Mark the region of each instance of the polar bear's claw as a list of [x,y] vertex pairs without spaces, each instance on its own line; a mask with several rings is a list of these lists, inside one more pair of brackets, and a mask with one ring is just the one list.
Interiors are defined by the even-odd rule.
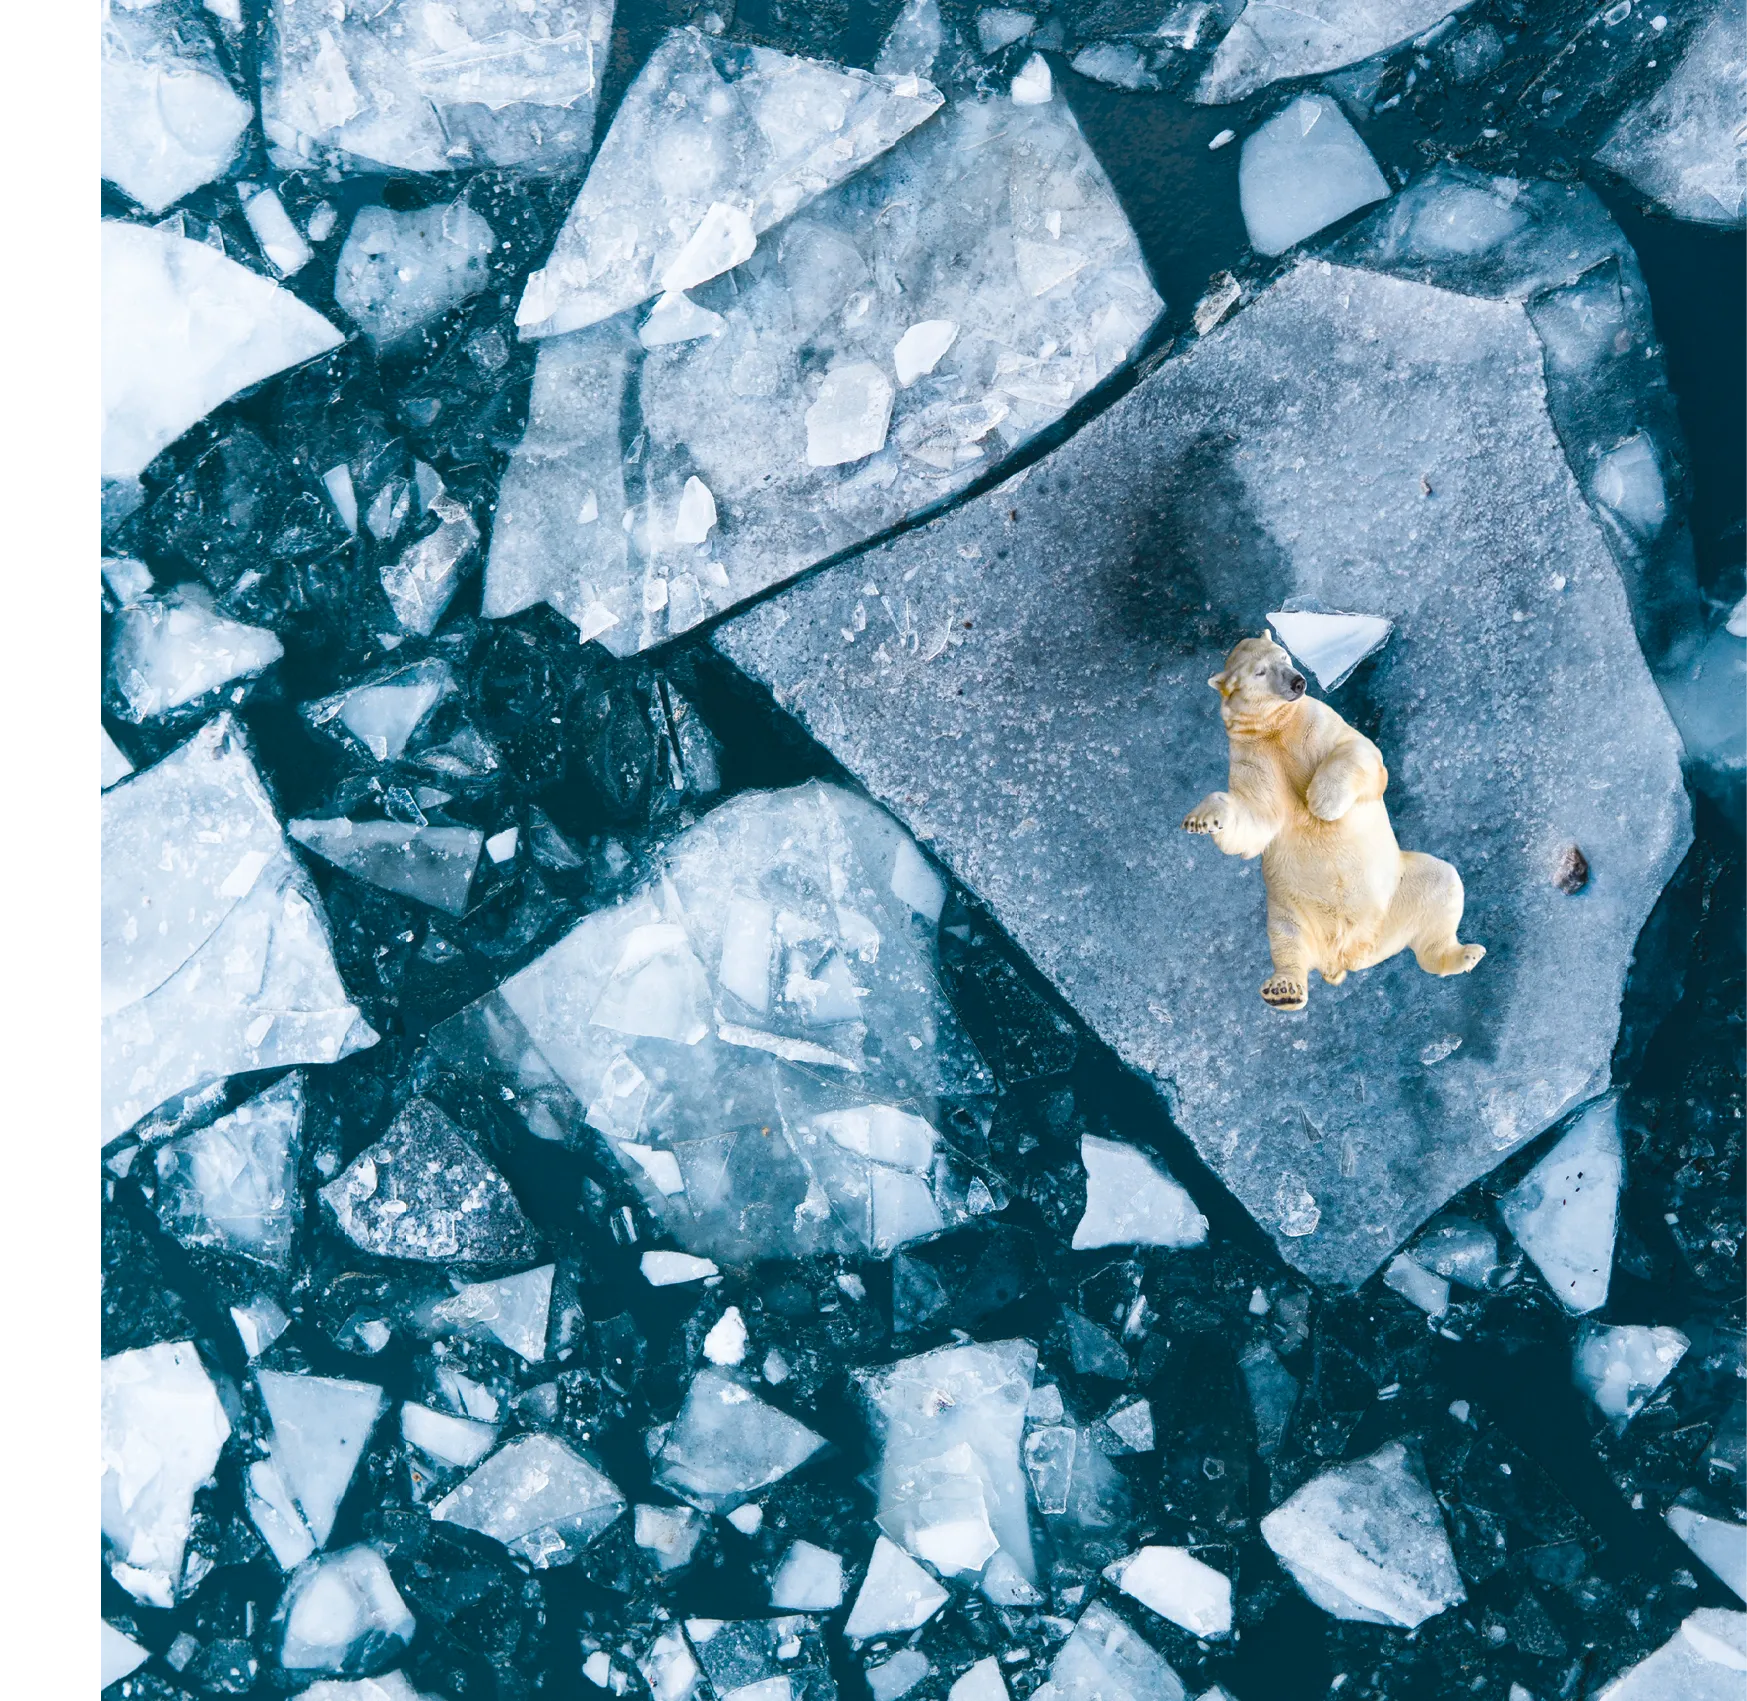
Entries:
[[1303,1009],[1307,1003],[1308,989],[1306,981],[1282,974],[1276,974],[1263,984],[1260,990],[1262,999],[1273,1008],[1288,1011]]

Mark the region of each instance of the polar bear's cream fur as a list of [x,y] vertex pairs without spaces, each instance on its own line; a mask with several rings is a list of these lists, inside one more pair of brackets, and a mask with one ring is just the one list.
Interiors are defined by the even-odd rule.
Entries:
[[1484,947],[1456,938],[1465,898],[1457,869],[1433,856],[1399,850],[1382,798],[1389,779],[1378,748],[1323,703],[1309,698],[1288,653],[1266,634],[1239,642],[1210,684],[1218,691],[1231,753],[1228,788],[1210,793],[1182,823],[1187,832],[1210,835],[1223,853],[1249,858],[1261,855],[1267,895],[1267,928],[1274,973],[1261,987],[1261,998],[1279,1010],[1300,1010],[1307,1001],[1309,972],[1315,968],[1329,985],[1411,948],[1421,968],[1438,976],[1468,972],[1485,956]]

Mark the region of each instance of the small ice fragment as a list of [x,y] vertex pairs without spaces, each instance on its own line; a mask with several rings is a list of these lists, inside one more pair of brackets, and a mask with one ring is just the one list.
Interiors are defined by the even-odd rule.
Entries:
[[859,361],[836,367],[826,375],[816,399],[806,411],[807,463],[815,467],[835,466],[861,460],[879,451],[886,443],[894,397],[893,385],[873,362]]
[[303,268],[312,256],[311,248],[292,222],[278,194],[272,188],[251,184],[238,184],[238,191],[245,217],[264,255],[282,277],[290,277]]
[[947,1701],[1009,1701],[1009,1691],[1001,1673],[997,1656],[989,1655],[977,1661],[956,1680],[948,1692]]
[[102,1620],[100,1667],[100,1686],[105,1689],[129,1675],[149,1657],[149,1651],[107,1622]]
[[1041,54],[1032,53],[1013,80],[1010,93],[1015,105],[1024,107],[1048,104],[1053,96],[1053,80],[1048,63]]
[[1584,1325],[1574,1351],[1573,1376],[1575,1383],[1614,1424],[1622,1431],[1674,1369],[1690,1346],[1689,1338],[1670,1326],[1651,1327],[1638,1325],[1608,1326]]
[[260,1357],[289,1326],[291,1320],[279,1305],[266,1295],[257,1295],[245,1305],[229,1307],[229,1312],[250,1361]]
[[742,208],[721,202],[712,203],[695,230],[661,276],[661,288],[665,293],[684,292],[744,263],[755,252],[757,239],[752,219]]
[[938,923],[944,904],[947,890],[944,882],[911,839],[903,836],[898,843],[889,884],[891,891],[913,911],[931,923]]
[[440,1465],[463,1468],[477,1464],[494,1446],[497,1432],[492,1424],[440,1412],[421,1404],[406,1401],[401,1408],[401,1427],[404,1440]]
[[1383,1274],[1384,1283],[1430,1317],[1440,1317],[1448,1310],[1450,1286],[1445,1278],[1430,1271],[1406,1254],[1395,1256]]
[[367,206],[357,214],[337,258],[334,300],[376,348],[389,347],[484,289],[490,281],[490,257],[497,244],[491,225],[463,199],[415,211],[397,212],[383,206]]
[[932,372],[957,339],[959,328],[956,321],[942,319],[922,321],[911,325],[898,340],[892,352],[898,385],[906,389],[920,377]]
[[743,1535],[751,1538],[763,1525],[763,1509],[755,1504],[744,1504],[730,1510],[726,1515],[728,1523]]
[[633,1514],[633,1538],[636,1545],[652,1553],[662,1572],[678,1570],[690,1563],[705,1528],[704,1516],[694,1507],[642,1503],[635,1506]]
[[1150,1609],[1197,1636],[1215,1638],[1229,1634],[1232,1624],[1232,1591],[1229,1577],[1198,1559],[1185,1547],[1146,1546],[1104,1568],[1103,1576]]
[[1037,1694],[1051,1701],[1185,1701],[1186,1691],[1172,1668],[1118,1614],[1096,1599],[1082,1613],[1074,1631],[1060,1647],[1050,1667],[1050,1679]]
[[1500,1202],[1500,1215],[1564,1307],[1577,1315],[1594,1311],[1605,1303],[1609,1287],[1623,1173],[1623,1152],[1617,1127],[1617,1100],[1611,1097],[1589,1107],[1543,1159]]
[[824,1445],[824,1438],[785,1412],[763,1401],[740,1381],[721,1370],[706,1367],[694,1376],[680,1409],[663,1442],[653,1474],[657,1483],[705,1511],[725,1513],[795,1470]]
[[496,1539],[538,1569],[571,1562],[625,1510],[626,1502],[614,1484],[555,1437],[537,1432],[517,1437],[503,1446],[431,1509],[433,1519],[455,1523]]
[[358,508],[355,489],[349,466],[342,461],[322,475],[322,482],[328,491],[337,513],[350,532],[356,535],[358,528]]
[[356,821],[340,817],[331,819],[295,819],[286,824],[290,837],[353,877],[455,916],[464,915],[474,873],[483,844],[483,835],[474,827],[420,826],[392,820]]
[[702,1280],[718,1274],[718,1266],[710,1259],[679,1252],[660,1249],[644,1253],[640,1261],[641,1274],[655,1287]]
[[372,1431],[386,1404],[381,1387],[337,1378],[290,1374],[261,1370],[255,1378],[271,1423],[270,1441],[273,1464],[301,1510],[317,1546],[324,1545],[332,1531],[337,1512]]
[[1393,622],[1383,617],[1358,614],[1279,611],[1268,615],[1268,621],[1280,641],[1299,663],[1314,673],[1322,690],[1333,691],[1346,681],[1361,662],[1386,644],[1393,630]]
[[1747,1527],[1729,1518],[1709,1515],[1693,1507],[1678,1504],[1669,1508],[1665,1516],[1669,1526],[1694,1555],[1740,1598],[1747,1600]]
[[1278,255],[1359,208],[1388,197],[1389,188],[1365,144],[1330,96],[1303,95],[1245,139],[1239,167],[1239,202],[1252,247],[1265,256]]
[[1148,1245],[1181,1248],[1205,1243],[1209,1224],[1182,1185],[1135,1147],[1086,1134],[1081,1140],[1081,1156],[1087,1179],[1087,1204],[1072,1240],[1073,1249],[1082,1250],[1114,1245]]
[[949,1599],[948,1591],[884,1534],[877,1538],[867,1570],[843,1632],[852,1643],[860,1643],[880,1635],[913,1630],[929,1620]]
[[362,1544],[332,1555],[318,1555],[290,1579],[283,1601],[284,1631],[279,1663],[288,1671],[345,1671],[367,1648],[374,1659],[384,1659],[411,1640],[417,1625],[396,1587],[380,1552]]
[[864,1675],[874,1701],[900,1701],[929,1676],[932,1669],[929,1658],[918,1649],[905,1648],[887,1659],[866,1668]]
[[532,1365],[544,1359],[555,1265],[549,1264],[506,1277],[460,1286],[453,1296],[432,1306],[427,1315],[427,1327],[434,1332],[453,1332],[471,1339],[495,1339]]
[[712,1363],[721,1366],[732,1366],[741,1363],[745,1356],[747,1343],[747,1329],[740,1309],[736,1306],[729,1306],[705,1336],[702,1349],[705,1357]]
[[484,844],[485,853],[494,864],[501,864],[513,859],[516,853],[519,836],[518,828],[511,826],[487,838]]
[[162,716],[198,701],[233,681],[255,677],[284,656],[283,646],[273,631],[241,623],[219,612],[210,593],[202,586],[183,584],[158,597],[148,595],[121,608],[114,618],[108,673],[111,690],[120,701],[122,718],[135,723]]
[[977,13],[975,21],[979,48],[984,56],[992,56],[1032,33],[1036,25],[1036,16],[1029,12],[1008,8],[985,8]]
[[1208,145],[1211,152],[1223,148],[1236,139],[1236,132],[1229,128],[1223,128],[1211,139]]
[[702,544],[718,519],[715,501],[709,488],[695,475],[687,478],[679,503],[674,533],[675,541],[681,544]]
[[1645,433],[1637,433],[1603,455],[1596,464],[1591,485],[1593,497],[1615,513],[1639,539],[1653,539],[1666,521],[1668,510],[1666,484],[1654,449]]
[[803,1540],[797,1540],[790,1546],[771,1582],[771,1605],[779,1610],[801,1612],[831,1612],[841,1604],[845,1592],[842,1556]]
[[1159,78],[1149,69],[1146,58],[1139,46],[1131,42],[1098,42],[1085,47],[1071,61],[1073,69],[1080,75],[1109,86],[1137,92],[1159,89]]
[[682,290],[665,292],[658,298],[639,328],[638,338],[644,348],[651,349],[720,336],[728,324],[722,315],[696,304]]

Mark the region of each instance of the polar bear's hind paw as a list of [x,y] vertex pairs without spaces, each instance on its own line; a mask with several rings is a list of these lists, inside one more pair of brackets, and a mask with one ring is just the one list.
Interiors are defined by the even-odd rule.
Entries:
[[1307,1003],[1308,987],[1306,979],[1282,973],[1277,973],[1264,982],[1260,990],[1262,999],[1273,1008],[1285,1011],[1293,1011],[1303,1009]]

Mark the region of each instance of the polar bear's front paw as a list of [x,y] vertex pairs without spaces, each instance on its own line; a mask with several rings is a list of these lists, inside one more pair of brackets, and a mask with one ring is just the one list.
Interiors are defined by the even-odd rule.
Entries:
[[1307,1003],[1308,987],[1306,978],[1278,971],[1264,983],[1260,990],[1262,999],[1273,1008],[1289,1011],[1303,1009]]
[[1228,801],[1223,793],[1209,794],[1182,823],[1183,829],[1189,833],[1207,835],[1216,835],[1223,831],[1228,821],[1230,812],[1226,806]]

